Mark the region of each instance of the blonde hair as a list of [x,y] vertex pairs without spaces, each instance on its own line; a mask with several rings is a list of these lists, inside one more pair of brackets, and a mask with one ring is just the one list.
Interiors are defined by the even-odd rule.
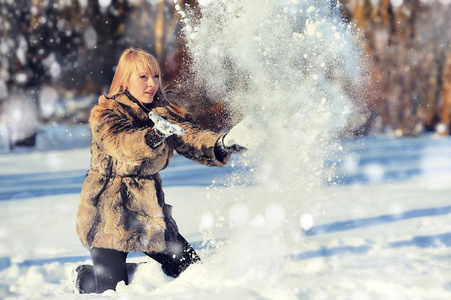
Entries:
[[155,74],[159,75],[160,79],[160,87],[156,94],[163,95],[163,86],[161,76],[161,70],[157,61],[155,57],[143,50],[139,49],[131,48],[127,48],[122,54],[117,65],[115,73],[107,97],[111,98],[125,91],[127,83],[133,73],[142,73]]
[[164,91],[160,67],[156,58],[152,55],[141,49],[129,48],[122,53],[120,58],[108,93],[106,97],[109,98],[113,98],[117,95],[124,92],[127,88],[126,85],[133,73],[142,73],[155,74],[159,75],[160,84],[157,93],[158,98],[167,106],[169,110],[178,115],[184,117],[186,112],[180,107],[170,102],[165,96]]

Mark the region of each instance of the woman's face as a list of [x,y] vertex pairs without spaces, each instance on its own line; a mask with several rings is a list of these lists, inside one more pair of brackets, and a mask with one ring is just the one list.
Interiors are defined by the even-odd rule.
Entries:
[[159,74],[153,74],[142,72],[144,73],[138,73],[134,72],[131,76],[128,83],[128,89],[132,96],[133,96],[140,101],[148,104],[153,102],[155,94],[156,94],[160,84],[159,79]]

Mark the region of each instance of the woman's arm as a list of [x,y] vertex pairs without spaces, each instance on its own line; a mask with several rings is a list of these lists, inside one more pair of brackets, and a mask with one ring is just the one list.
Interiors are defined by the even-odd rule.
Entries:
[[160,156],[163,145],[164,136],[159,135],[153,128],[137,127],[129,117],[117,107],[111,104],[107,107],[98,105],[92,111],[90,119],[92,130],[93,139],[101,146],[106,153],[119,159],[127,161],[129,163],[139,165],[143,160],[156,158]]
[[[183,149],[185,157],[191,153],[194,153],[194,158],[190,156],[190,158],[206,164],[220,166],[226,164],[229,158],[231,153],[238,152],[249,149],[255,149],[263,143],[264,139],[264,132],[251,116],[248,116],[236,125],[226,134],[219,134],[209,131],[201,129],[191,122],[185,122],[183,125],[190,129],[185,129],[186,131],[191,133],[191,137],[184,139],[182,138],[184,145],[188,150]],[[207,157],[206,161],[201,160],[203,157]]]
[[188,116],[177,116],[165,109],[161,108],[157,108],[156,113],[161,116],[164,116],[168,121],[181,127],[185,131],[183,135],[174,135],[168,138],[168,141],[178,153],[189,159],[208,166],[217,166],[221,167],[226,165],[230,157],[230,153],[226,153],[222,151],[218,151],[217,144],[218,140],[223,134],[213,132],[202,128]]
[[223,135],[212,131],[203,129],[196,124],[189,122],[184,122],[178,125],[185,129],[185,134],[182,136],[174,136],[175,144],[175,150],[180,154],[192,160],[205,165],[222,167],[226,165],[230,157],[231,153],[224,152],[219,150],[217,144],[218,139]]

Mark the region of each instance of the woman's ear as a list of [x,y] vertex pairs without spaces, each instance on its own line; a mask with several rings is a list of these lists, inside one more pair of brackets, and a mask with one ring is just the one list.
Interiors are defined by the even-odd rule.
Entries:
[[127,90],[128,88],[128,82],[126,79],[125,81],[123,77],[121,83],[121,87],[123,90]]

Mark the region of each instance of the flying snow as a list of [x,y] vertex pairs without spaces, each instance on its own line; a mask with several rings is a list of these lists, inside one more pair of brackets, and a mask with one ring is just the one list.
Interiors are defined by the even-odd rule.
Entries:
[[326,159],[337,149],[338,137],[350,124],[355,111],[354,101],[349,97],[359,87],[362,73],[362,55],[357,36],[352,26],[343,22],[338,7],[332,7],[329,1],[298,1],[218,0],[201,2],[201,21],[191,17],[193,12],[176,7],[185,25],[184,33],[192,60],[192,70],[198,84],[202,84],[209,94],[223,99],[232,112],[236,122],[248,114],[256,121],[254,126],[265,131],[266,139],[256,152],[253,148],[243,155],[244,164],[253,166],[246,176],[253,176],[253,182],[261,187],[252,196],[240,194],[238,186],[242,177],[238,176],[229,178],[236,196],[232,199],[221,199],[224,209],[218,215],[227,214],[232,236],[229,243],[239,245],[240,251],[227,250],[237,254],[231,260],[253,265],[266,265],[265,271],[274,274],[273,264],[261,261],[275,257],[258,257],[252,262],[239,253],[254,250],[256,246],[266,249],[272,246],[274,255],[285,255],[298,240],[302,228],[307,229],[313,226],[313,217],[304,213],[308,206],[320,200],[322,188],[331,177],[332,168],[325,168]]

